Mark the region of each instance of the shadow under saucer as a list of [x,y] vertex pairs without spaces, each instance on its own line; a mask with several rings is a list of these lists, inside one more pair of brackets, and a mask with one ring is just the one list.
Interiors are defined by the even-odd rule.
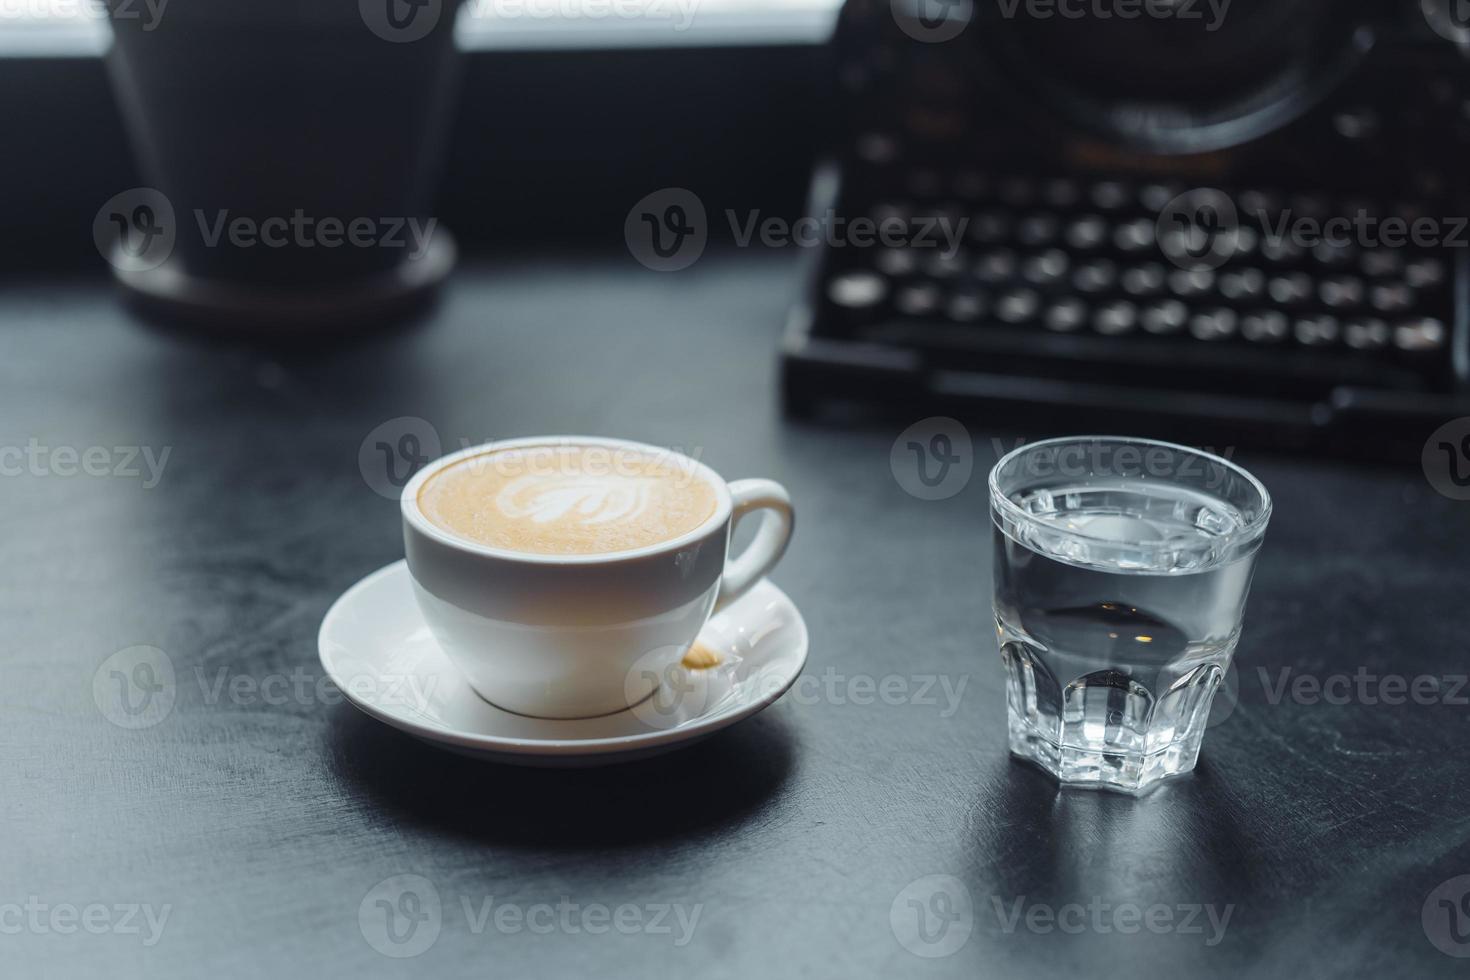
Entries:
[[796,755],[790,734],[779,716],[760,717],[682,750],[640,761],[593,769],[542,769],[497,764],[444,752],[370,718],[349,704],[335,707],[328,728],[331,769],[339,780],[378,803],[390,816],[488,842],[554,844],[561,848],[589,848],[682,838],[741,823],[772,804],[791,773]]

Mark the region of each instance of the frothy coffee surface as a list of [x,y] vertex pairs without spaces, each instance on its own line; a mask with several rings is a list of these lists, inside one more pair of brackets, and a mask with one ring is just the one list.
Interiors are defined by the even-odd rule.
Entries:
[[717,492],[686,460],[612,446],[523,446],[464,459],[429,477],[417,496],[420,510],[435,526],[480,544],[522,553],[561,555],[607,554],[636,549],[676,538],[698,527],[716,512]]

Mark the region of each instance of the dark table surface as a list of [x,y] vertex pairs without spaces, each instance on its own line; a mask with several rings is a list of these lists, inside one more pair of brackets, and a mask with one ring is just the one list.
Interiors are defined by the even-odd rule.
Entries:
[[[890,470],[889,449],[907,422],[828,425],[783,420],[776,401],[776,337],[798,277],[793,256],[709,256],[681,275],[657,275],[620,256],[468,263],[425,324],[326,350],[288,352],[149,329],[122,311],[104,278],[10,283],[0,290],[0,447],[37,447],[39,475],[4,464],[0,742],[0,971],[9,976],[1046,976],[1226,976],[1465,975],[1464,945],[1439,897],[1457,901],[1470,870],[1470,754],[1465,753],[1469,507],[1436,495],[1419,472],[1236,451],[1273,491],[1277,508],[1257,573],[1238,661],[1239,704],[1210,731],[1198,772],[1143,799],[1065,791],[1006,755],[1002,674],[989,615],[991,544],[983,475],[1010,438],[974,424],[975,476],[953,499],[926,502],[904,492]],[[552,771],[499,767],[439,752],[318,693],[317,628],[330,602],[350,584],[403,554],[396,505],[371,489],[357,458],[368,432],[400,416],[425,420],[448,448],[508,435],[583,431],[693,448],[727,477],[770,476],[788,485],[800,514],[795,542],[773,579],[800,605],[812,634],[808,691],[688,751],[608,770]],[[427,878],[442,901],[436,940],[414,960],[381,956],[359,926],[359,905],[380,881],[404,873]],[[175,705],[161,723],[135,731],[109,722],[93,678],[110,654],[140,644],[164,650],[176,669]],[[634,906],[640,926],[594,934],[579,927],[586,908]],[[169,452],[156,484],[119,446]],[[62,448],[103,447],[90,475],[71,475]],[[892,923],[915,918],[923,908],[931,942],[902,943]],[[1421,677],[1421,704],[1396,704],[1391,677]],[[893,678],[912,696],[872,699],[859,679]],[[1329,686],[1271,696],[1283,676]]]

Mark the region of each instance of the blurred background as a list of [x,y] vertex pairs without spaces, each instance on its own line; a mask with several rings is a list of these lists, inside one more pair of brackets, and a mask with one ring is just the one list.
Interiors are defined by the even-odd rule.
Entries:
[[[819,93],[828,83],[822,52],[837,17],[838,0],[690,0],[632,4],[624,16],[596,4],[583,13],[574,5],[529,1],[462,6],[454,38],[464,56],[431,212],[453,216],[454,232],[467,249],[523,249],[544,244],[622,244],[623,219],[632,203],[656,188],[682,182],[740,208],[760,207],[792,219],[799,213],[818,148]],[[115,22],[81,0],[17,0],[0,13],[0,116],[10,136],[28,148],[8,161],[4,201],[13,234],[5,248],[8,269],[51,267],[98,269],[90,230],[97,207],[118,191],[147,183],[126,131],[103,59]],[[188,11],[176,0],[158,17],[159,30]],[[266,78],[284,67],[262,53],[259,70]],[[149,10],[137,0],[141,31]]]
[[[1419,458],[1435,426],[1469,412],[1463,156],[1470,139],[1466,60],[1470,12],[1460,0],[1167,0],[1122,4],[1050,0],[585,0],[374,0],[311,12],[283,4],[12,0],[0,15],[0,120],[22,151],[9,154],[4,191],[6,271],[97,270],[101,251],[131,301],[156,319],[298,337],[403,317],[436,294],[462,255],[620,249],[657,272],[680,270],[683,245],[780,250],[805,267],[780,352],[783,404],[794,415],[935,405],[1054,430],[1078,413],[1187,440],[1224,439],[1359,456]],[[220,248],[218,234],[239,216],[254,229],[303,208],[309,215],[434,217],[419,264],[385,249]],[[163,236],[153,206],[136,195],[156,191],[173,211],[174,230]],[[114,255],[118,228],[158,255]]]

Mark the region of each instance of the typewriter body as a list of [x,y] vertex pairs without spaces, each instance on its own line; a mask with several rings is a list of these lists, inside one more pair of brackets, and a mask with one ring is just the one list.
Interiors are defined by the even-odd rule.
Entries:
[[1470,26],[1432,22],[1418,0],[1234,0],[1212,31],[1206,2],[1142,5],[1179,16],[1123,19],[1099,4],[1031,3],[1021,0],[848,0],[831,51],[840,107],[828,156],[813,179],[812,214],[898,233],[821,249],[810,264],[805,295],[792,311],[783,347],[783,391],[789,411],[806,415],[836,401],[1015,415],[1025,428],[1145,426],[1150,433],[1381,453],[1417,452],[1436,425],[1470,411],[1465,184],[1470,160]]

